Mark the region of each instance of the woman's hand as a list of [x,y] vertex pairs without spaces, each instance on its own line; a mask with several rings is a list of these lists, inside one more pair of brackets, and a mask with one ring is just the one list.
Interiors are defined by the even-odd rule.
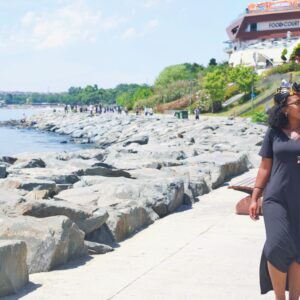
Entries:
[[258,208],[258,202],[254,200],[251,200],[251,202],[249,208],[249,215],[251,219],[255,221],[259,219],[258,212],[257,214]]

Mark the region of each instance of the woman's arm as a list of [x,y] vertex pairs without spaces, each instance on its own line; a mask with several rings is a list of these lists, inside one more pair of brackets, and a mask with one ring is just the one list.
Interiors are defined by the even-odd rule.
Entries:
[[251,199],[251,204],[249,208],[249,213],[250,217],[254,220],[257,219],[257,215],[258,201],[259,197],[261,197],[263,189],[264,189],[269,179],[271,173],[272,167],[272,158],[262,158],[262,160],[257,174],[254,188]]

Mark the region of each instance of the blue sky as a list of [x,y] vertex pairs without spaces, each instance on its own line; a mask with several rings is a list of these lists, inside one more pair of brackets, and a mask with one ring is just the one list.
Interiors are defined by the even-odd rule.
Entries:
[[240,0],[229,1],[195,0],[41,0],[0,0],[0,59],[1,63],[0,82],[0,90],[54,92],[66,91],[70,86],[84,86],[88,84],[96,84],[100,87],[107,88],[115,87],[118,83],[145,83],[152,84],[159,73],[167,66],[187,62],[207,65],[210,58],[214,57],[219,61],[228,60],[223,50],[227,36],[224,28],[244,10],[250,1]]

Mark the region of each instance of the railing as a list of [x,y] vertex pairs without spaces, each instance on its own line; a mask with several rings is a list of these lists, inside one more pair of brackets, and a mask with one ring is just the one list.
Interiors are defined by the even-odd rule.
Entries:
[[261,13],[272,12],[282,11],[286,11],[299,10],[300,8],[300,7],[296,7],[292,6],[290,7],[286,6],[288,7],[278,7],[270,8],[262,10],[256,10],[250,11],[245,13],[245,15]]
[[300,7],[279,7],[275,8],[271,8],[263,10],[259,10],[247,11],[240,13],[239,16],[232,21],[231,24],[234,23],[242,17],[253,14],[262,14],[270,12],[287,11],[293,11],[291,10],[299,11],[300,9]]

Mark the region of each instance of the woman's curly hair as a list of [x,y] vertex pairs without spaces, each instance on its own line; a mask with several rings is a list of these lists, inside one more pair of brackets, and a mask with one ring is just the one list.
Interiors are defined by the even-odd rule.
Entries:
[[288,119],[282,109],[286,106],[289,95],[288,94],[284,95],[286,94],[277,93],[274,97],[274,106],[267,111],[268,117],[268,123],[270,127],[281,128],[279,129],[286,127],[288,124]]
[[282,80],[282,84],[281,86],[277,91],[277,92],[274,97],[274,106],[266,112],[269,116],[268,121],[270,127],[281,128],[279,129],[286,127],[288,124],[288,119],[284,112],[283,113],[283,108],[287,106],[287,101],[290,96],[295,95],[300,95],[300,84],[299,84],[295,82],[291,84],[284,80]]

